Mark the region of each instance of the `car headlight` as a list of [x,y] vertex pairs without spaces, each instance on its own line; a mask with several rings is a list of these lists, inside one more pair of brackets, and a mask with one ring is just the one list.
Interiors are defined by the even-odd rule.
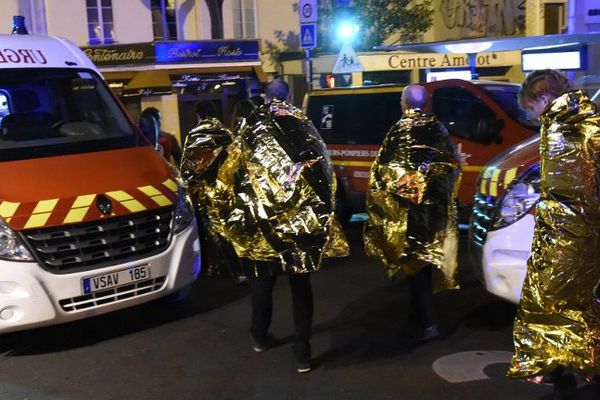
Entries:
[[15,261],[33,261],[34,259],[29,250],[27,249],[22,241],[15,231],[14,231],[0,219],[0,259]]
[[533,206],[538,202],[540,195],[540,167],[537,165],[528,170],[525,174],[515,180],[507,189],[500,200],[500,204],[493,226],[494,229],[499,229],[512,224],[528,213]]
[[174,233],[176,234],[186,229],[190,225],[194,218],[194,214],[192,205],[189,194],[187,192],[184,187],[180,185],[178,188],[178,198],[174,216]]

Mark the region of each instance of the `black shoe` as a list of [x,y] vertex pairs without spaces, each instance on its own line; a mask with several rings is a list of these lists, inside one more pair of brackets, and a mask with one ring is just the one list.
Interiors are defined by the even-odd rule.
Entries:
[[268,349],[267,342],[267,338],[259,340],[257,339],[252,335],[250,335],[253,348],[254,351],[258,353],[264,352]]
[[439,338],[440,334],[436,324],[430,326],[425,329],[424,330],[422,334],[419,338],[420,341],[427,341]]
[[542,378],[543,383],[554,384],[560,380],[560,379],[563,375],[566,369],[562,366],[558,366],[550,373]]
[[557,392],[563,393],[565,394],[574,391],[578,385],[577,378],[574,374],[570,373],[565,373],[559,377],[553,383],[554,390]]
[[239,285],[246,285],[248,284],[248,280],[247,276],[241,274],[237,274],[235,278],[235,283]]
[[297,372],[300,373],[307,373],[311,371],[311,366],[310,361],[308,362],[298,362],[297,367]]
[[296,342],[292,347],[297,363],[297,373],[306,373],[311,371],[311,351],[309,343],[300,343]]

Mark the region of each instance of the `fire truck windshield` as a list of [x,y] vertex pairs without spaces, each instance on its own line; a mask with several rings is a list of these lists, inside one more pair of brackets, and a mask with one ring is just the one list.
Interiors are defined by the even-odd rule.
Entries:
[[97,74],[88,70],[64,69],[16,69],[4,70],[0,77],[0,161],[15,160],[106,150],[136,146],[140,140],[132,125],[113,96]]

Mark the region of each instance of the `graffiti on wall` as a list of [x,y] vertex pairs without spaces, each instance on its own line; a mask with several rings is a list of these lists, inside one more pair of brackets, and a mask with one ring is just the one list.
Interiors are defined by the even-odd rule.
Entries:
[[502,36],[522,34],[525,30],[525,4],[526,0],[441,0],[440,11],[446,26],[450,30],[458,29],[468,31],[467,36]]

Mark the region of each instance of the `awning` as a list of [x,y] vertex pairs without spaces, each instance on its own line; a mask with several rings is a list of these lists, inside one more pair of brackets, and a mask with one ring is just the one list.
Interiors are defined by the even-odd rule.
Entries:
[[152,88],[167,87],[171,87],[172,83],[168,73],[164,70],[151,70],[149,71],[141,71],[136,73],[131,80],[125,85],[124,89],[129,90]]
[[211,64],[200,66],[198,64],[158,65],[101,68],[101,72],[107,81],[128,81],[124,86],[124,90],[134,90],[150,88],[163,88],[172,86],[171,75],[194,74],[208,75],[213,74],[234,74],[245,73],[254,74],[261,83],[266,83],[268,79],[261,66],[254,63],[243,63],[249,65]]
[[253,66],[254,73],[255,73],[260,83],[266,83],[268,82],[268,78],[263,69],[262,66]]

